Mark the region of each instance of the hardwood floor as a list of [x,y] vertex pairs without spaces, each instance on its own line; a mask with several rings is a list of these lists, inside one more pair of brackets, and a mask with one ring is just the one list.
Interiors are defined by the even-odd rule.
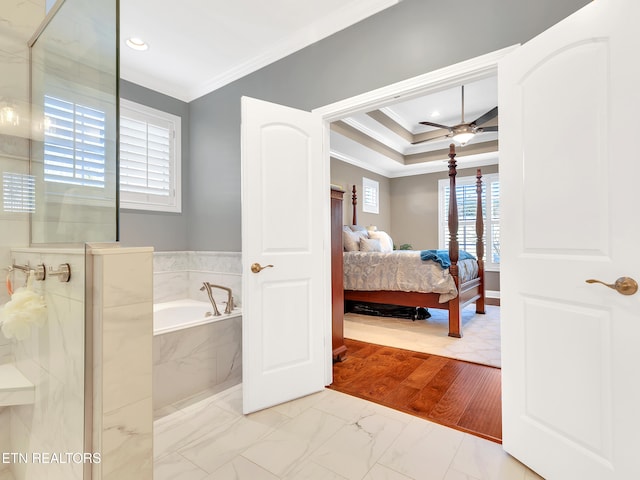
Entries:
[[330,388],[365,399],[472,434],[501,444],[501,369],[433,355],[366,343],[349,339],[344,339],[348,350],[343,361],[334,364],[333,373],[334,381]]

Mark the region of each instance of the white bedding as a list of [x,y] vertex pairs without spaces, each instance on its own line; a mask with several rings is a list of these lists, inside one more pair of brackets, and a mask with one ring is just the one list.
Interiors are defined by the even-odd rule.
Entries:
[[[420,251],[397,250],[390,253],[370,252],[344,252],[344,290],[353,290],[375,291],[379,290],[425,292],[440,293],[439,302],[444,303],[457,296],[457,290],[448,269],[444,269],[434,261],[421,261],[420,256]],[[465,282],[478,276],[477,260],[464,260],[458,262],[460,281]]]

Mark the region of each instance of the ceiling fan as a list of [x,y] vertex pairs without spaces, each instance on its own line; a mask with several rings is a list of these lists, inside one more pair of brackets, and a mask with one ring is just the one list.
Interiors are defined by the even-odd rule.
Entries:
[[426,121],[419,122],[420,124],[435,127],[439,129],[434,131],[428,132],[428,137],[411,143],[418,144],[443,138],[451,138],[459,143],[463,146],[477,134],[484,132],[495,132],[499,130],[497,125],[483,127],[481,126],[498,116],[498,108],[497,106],[488,111],[469,124],[464,122],[464,86],[461,86],[462,100],[461,123],[453,126],[448,126],[432,122]]

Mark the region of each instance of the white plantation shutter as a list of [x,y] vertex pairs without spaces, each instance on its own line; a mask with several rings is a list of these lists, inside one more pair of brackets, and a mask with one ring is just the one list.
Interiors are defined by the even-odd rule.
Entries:
[[[500,198],[499,178],[498,174],[483,175],[482,205],[485,230],[484,234],[485,252],[485,270],[499,270],[500,254],[499,208]],[[458,206],[459,225],[458,232],[458,240],[460,248],[476,256],[476,229],[475,225],[477,204],[475,177],[457,177],[456,182],[456,195]],[[449,191],[449,178],[439,180],[439,201],[440,237],[439,248],[448,249],[450,239],[448,225]],[[488,207],[490,217],[486,216]]]
[[58,98],[46,95],[44,99],[44,111],[46,120],[44,136],[44,182],[62,183],[103,189],[105,185],[105,131],[106,117],[105,112]]
[[180,117],[121,99],[120,128],[120,206],[126,208],[177,212],[181,212],[180,199]]
[[490,212],[490,235],[487,236],[487,259],[491,261],[492,264],[500,264],[500,185],[497,179],[490,182],[491,207]]
[[8,212],[23,212],[30,213],[35,212],[35,177],[31,175],[8,172],[3,172],[3,180],[2,184],[3,196],[3,211]]
[[379,213],[379,183],[376,181],[365,177],[364,176],[362,180],[363,184],[363,192],[362,211],[369,213]]

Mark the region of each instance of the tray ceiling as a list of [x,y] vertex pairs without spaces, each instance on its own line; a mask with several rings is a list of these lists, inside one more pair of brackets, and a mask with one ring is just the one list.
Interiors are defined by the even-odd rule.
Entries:
[[[448,147],[452,140],[448,138],[413,145],[412,142],[423,139],[437,128],[421,125],[419,121],[429,121],[451,126],[461,123],[461,87],[457,87],[405,101],[376,110],[360,113],[333,123],[331,130],[331,155],[338,159],[389,177],[396,177],[447,170]],[[498,132],[479,133],[464,146],[457,146],[459,165],[471,167],[498,163]],[[497,77],[491,77],[465,85],[465,122],[471,122],[497,105]],[[497,125],[498,117],[485,125]]]

